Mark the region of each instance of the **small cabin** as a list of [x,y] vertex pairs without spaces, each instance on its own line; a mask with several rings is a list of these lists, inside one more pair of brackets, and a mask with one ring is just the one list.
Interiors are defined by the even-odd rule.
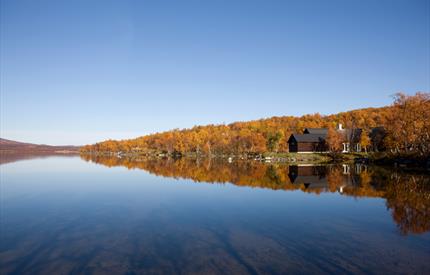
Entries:
[[325,140],[325,136],[324,135],[316,134],[292,134],[289,139],[288,141],[289,147],[289,151],[292,152],[308,153],[315,152],[323,152],[328,150]]

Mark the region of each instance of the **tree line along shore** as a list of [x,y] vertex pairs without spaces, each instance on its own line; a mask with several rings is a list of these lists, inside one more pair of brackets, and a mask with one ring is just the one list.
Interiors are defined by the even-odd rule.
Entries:
[[[393,103],[389,106],[354,110],[331,115],[311,114],[298,117],[291,116],[275,117],[246,122],[237,122],[229,124],[198,126],[188,129],[178,129],[125,140],[108,140],[94,144],[81,147],[80,152],[86,154],[128,156],[144,155],[148,156],[177,157],[189,156],[196,157],[217,157],[265,160],[275,160],[291,161],[295,159],[312,159],[319,161],[342,159],[359,159],[364,158],[382,162],[403,159],[407,162],[416,161],[420,163],[427,163],[430,155],[430,92],[419,92],[414,95],[408,95],[401,93],[395,94]],[[324,141],[324,152],[313,152],[309,154],[298,154],[290,152],[291,147],[288,142],[292,134],[302,133],[305,128],[324,128],[328,132]],[[342,136],[335,128],[340,124],[344,125],[345,129],[360,129],[361,136],[354,141],[359,149],[343,154],[346,135]],[[384,128],[384,133],[377,148],[373,144],[368,136],[374,127]]]

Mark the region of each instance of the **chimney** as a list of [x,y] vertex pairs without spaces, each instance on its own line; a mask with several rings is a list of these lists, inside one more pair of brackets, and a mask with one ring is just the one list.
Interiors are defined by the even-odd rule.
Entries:
[[338,130],[343,130],[342,124],[340,122],[338,125]]

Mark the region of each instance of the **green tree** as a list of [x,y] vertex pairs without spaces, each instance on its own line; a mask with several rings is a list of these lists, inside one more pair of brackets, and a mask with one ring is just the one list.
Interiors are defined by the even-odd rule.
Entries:
[[279,131],[278,131],[274,133],[269,133],[267,140],[267,149],[271,152],[277,152],[279,147],[279,141],[280,141],[282,137],[282,133]]

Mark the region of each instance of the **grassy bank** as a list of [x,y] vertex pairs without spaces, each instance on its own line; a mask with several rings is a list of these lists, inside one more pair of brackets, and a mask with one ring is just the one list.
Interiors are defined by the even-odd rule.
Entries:
[[184,154],[169,154],[162,152],[151,151],[151,152],[92,152],[80,152],[85,155],[111,156],[131,158],[140,157],[171,158],[211,158],[224,159],[228,161],[239,160],[245,160],[278,163],[305,164],[343,163],[357,162],[404,168],[419,168],[430,169],[430,162],[429,158],[419,156],[410,154],[406,155],[392,154],[387,152],[371,153],[279,153],[269,152],[261,154],[238,154],[208,155],[192,153]]
[[351,154],[336,155],[336,157],[330,154],[324,153],[279,153],[249,154],[233,155],[235,154],[211,155],[207,155],[191,153],[187,154],[171,154],[156,152],[148,152],[144,153],[140,152],[129,153],[99,152],[80,152],[84,155],[111,156],[130,158],[140,157],[163,158],[210,158],[225,159],[226,161],[243,160],[279,163],[289,163],[293,164],[297,163],[310,164],[336,163],[343,162],[352,162],[356,156]]

